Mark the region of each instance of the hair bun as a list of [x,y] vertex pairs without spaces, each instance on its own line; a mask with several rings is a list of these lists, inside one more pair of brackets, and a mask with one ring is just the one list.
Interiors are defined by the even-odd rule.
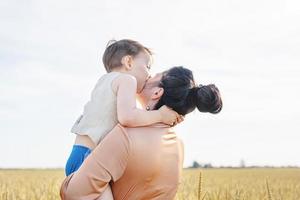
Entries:
[[164,88],[164,92],[162,96],[155,106],[155,109],[159,109],[161,106],[166,105],[181,115],[185,115],[193,111],[197,107],[199,111],[203,112],[218,113],[222,108],[222,102],[220,94],[218,90],[214,85],[210,85],[204,86],[203,85],[195,86],[195,83],[192,71],[188,69],[181,66],[177,66],[170,69],[164,72],[160,82],[158,86]]
[[193,100],[194,104],[198,109],[201,112],[209,112],[215,114],[220,112],[222,108],[222,102],[219,90],[218,89],[214,84],[211,84],[207,85],[200,85],[193,88],[191,88],[190,93],[191,91],[191,95],[193,95]]

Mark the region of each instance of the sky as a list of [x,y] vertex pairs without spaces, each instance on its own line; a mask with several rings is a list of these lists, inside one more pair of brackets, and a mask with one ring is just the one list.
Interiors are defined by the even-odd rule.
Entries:
[[185,121],[176,127],[176,131],[185,144],[185,166],[189,166],[195,160],[201,163],[210,163],[215,166],[238,166],[243,159],[246,165],[271,165],[275,166],[300,165],[300,109],[299,105],[300,91],[300,2],[295,0],[254,0],[250,1],[230,0],[191,1],[187,0],[111,1],[80,1],[70,0],[16,1],[0,1],[0,135],[0,168],[41,168],[64,167],[74,141],[74,136],[69,130],[82,111],[96,82],[105,72],[101,61],[101,57],[109,40],[127,38],[137,40],[154,51],[154,62],[151,70],[153,74],[167,69],[173,66],[183,66],[192,70],[197,83],[206,84],[215,83],[221,92],[224,106],[221,113],[214,115],[196,111],[186,116]]

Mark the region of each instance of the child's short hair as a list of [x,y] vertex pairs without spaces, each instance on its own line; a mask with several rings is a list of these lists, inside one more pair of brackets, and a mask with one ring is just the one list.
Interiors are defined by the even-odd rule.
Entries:
[[138,42],[133,40],[125,39],[117,41],[118,40],[111,40],[109,41],[102,58],[103,63],[107,72],[111,72],[113,69],[122,65],[121,61],[124,56],[129,55],[134,57],[135,56],[144,51],[152,55],[152,52],[146,47],[142,45]]

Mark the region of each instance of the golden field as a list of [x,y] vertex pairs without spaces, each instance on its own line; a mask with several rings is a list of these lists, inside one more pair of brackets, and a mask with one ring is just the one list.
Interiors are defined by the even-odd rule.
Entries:
[[[188,169],[184,170],[181,183],[177,195],[176,200],[196,200],[200,199],[209,200],[268,200],[300,200],[300,169],[294,168],[279,168],[273,169],[269,168],[267,169]],[[0,200],[55,200],[59,199],[58,193],[60,184],[64,177],[64,173],[62,169],[56,170],[0,170]]]

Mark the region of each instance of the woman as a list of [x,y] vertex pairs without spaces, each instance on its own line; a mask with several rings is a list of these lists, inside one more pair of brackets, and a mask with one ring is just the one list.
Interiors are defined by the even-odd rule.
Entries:
[[[167,200],[175,197],[182,169],[183,157],[183,150],[181,141],[177,137],[175,132],[169,127],[165,125],[159,124],[145,127],[131,128],[125,128],[119,125],[115,127],[93,151],[87,158],[77,172],[67,177],[64,181],[61,188],[61,197],[66,200],[87,199],[110,199],[121,200],[158,199]],[[190,113],[196,108],[202,112],[209,112],[214,114],[220,112],[222,108],[222,102],[219,91],[214,85],[200,86],[196,85],[191,71],[182,67],[174,67],[169,70],[159,74],[149,79],[139,96],[140,103],[148,110],[158,109],[165,104],[180,114],[184,115]],[[110,182],[114,197],[107,197],[104,192]]]

